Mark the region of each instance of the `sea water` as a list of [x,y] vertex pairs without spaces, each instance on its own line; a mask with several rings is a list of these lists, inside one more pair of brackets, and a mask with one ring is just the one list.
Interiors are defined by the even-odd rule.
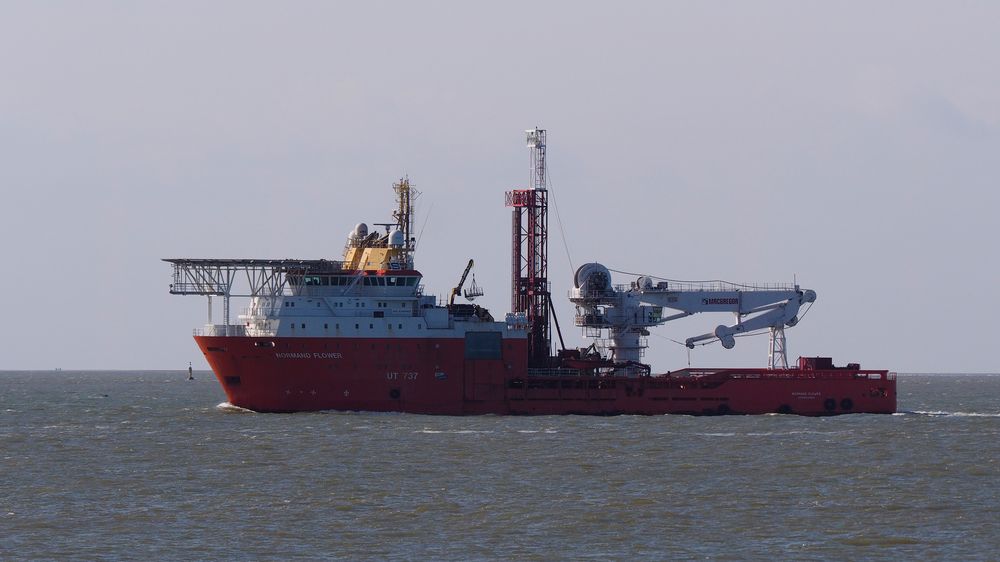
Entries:
[[438,417],[406,414],[333,413],[258,414],[231,407],[211,374],[198,371],[190,382],[185,372],[0,372],[0,559],[183,559],[187,560],[384,559],[418,560],[681,559],[996,559],[1000,556],[1000,375],[899,375],[899,414],[809,418],[785,415],[705,417],[673,416]]

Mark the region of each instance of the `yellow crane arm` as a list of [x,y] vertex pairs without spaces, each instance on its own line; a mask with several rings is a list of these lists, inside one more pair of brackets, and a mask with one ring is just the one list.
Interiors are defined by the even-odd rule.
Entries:
[[460,294],[463,286],[470,272],[474,265],[474,260],[470,259],[463,273],[457,286],[452,289],[449,299],[449,306],[453,305],[456,297]]

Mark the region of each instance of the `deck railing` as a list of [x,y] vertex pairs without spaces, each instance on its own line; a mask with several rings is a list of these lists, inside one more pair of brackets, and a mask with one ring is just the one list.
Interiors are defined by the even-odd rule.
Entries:
[[202,328],[196,329],[193,330],[193,335],[198,336],[246,336],[246,327],[242,325],[207,325]]

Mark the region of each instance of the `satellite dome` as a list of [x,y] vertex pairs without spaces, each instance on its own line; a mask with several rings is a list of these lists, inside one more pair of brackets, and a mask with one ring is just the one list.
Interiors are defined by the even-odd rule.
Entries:
[[398,230],[394,230],[390,232],[388,239],[388,243],[389,247],[396,248],[402,247],[405,242],[405,237],[402,231]]
[[593,292],[602,293],[611,290],[611,276],[609,270],[601,264],[597,263],[588,263],[581,266],[576,272],[574,278],[574,283],[577,288],[584,292]]
[[355,239],[360,239],[364,238],[368,236],[368,226],[364,223],[358,223],[353,230],[352,235]]

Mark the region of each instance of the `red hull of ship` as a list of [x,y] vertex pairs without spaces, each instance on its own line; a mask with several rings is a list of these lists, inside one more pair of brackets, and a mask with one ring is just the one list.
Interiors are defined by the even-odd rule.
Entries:
[[267,338],[198,336],[194,337],[224,389],[231,404],[259,412],[289,412],[328,410],[398,412],[451,415],[499,414],[544,415],[686,414],[695,415],[789,413],[804,415],[828,415],[850,413],[894,413],[896,409],[896,379],[888,371],[852,369],[732,369],[686,370],[664,375],[637,377],[529,375],[527,369],[527,345],[524,339],[504,339],[501,360],[465,360],[464,339],[418,338],[367,339],[359,338]]

